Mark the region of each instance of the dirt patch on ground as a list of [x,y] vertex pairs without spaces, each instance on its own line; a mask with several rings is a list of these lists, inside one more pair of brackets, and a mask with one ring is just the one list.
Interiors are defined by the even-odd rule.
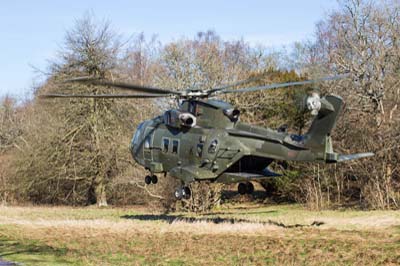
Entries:
[[400,220],[398,216],[392,215],[371,215],[373,216],[365,217],[339,218],[321,218],[321,221],[325,224],[323,228],[351,227],[359,229],[363,229],[384,228],[388,228],[394,226],[400,226]]

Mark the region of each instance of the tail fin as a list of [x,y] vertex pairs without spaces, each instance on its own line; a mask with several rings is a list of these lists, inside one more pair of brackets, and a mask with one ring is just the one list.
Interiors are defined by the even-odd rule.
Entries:
[[328,149],[328,153],[331,149],[331,147],[326,147],[326,145],[331,145],[330,136],[332,129],[335,127],[337,119],[344,103],[341,97],[332,95],[328,95],[320,99],[321,107],[317,115],[313,121],[309,130],[305,136],[305,146],[317,150],[324,150]]
[[309,130],[305,136],[305,146],[315,151],[322,153],[324,161],[328,163],[334,163],[352,160],[374,156],[374,153],[369,152],[365,153],[354,154],[346,155],[340,155],[334,152],[332,146],[332,141],[330,136],[331,132],[335,126],[337,119],[342,108],[344,103],[341,97],[332,95],[327,95],[321,99],[321,107],[316,118],[313,121]]

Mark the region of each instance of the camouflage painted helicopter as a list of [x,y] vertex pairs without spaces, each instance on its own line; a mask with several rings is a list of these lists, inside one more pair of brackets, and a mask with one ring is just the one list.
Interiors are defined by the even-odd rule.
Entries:
[[289,133],[284,130],[277,130],[260,127],[240,122],[240,111],[228,103],[211,97],[223,94],[234,93],[241,93],[303,85],[342,78],[344,76],[336,76],[313,80],[285,83],[280,83],[257,87],[233,89],[249,82],[249,80],[242,81],[237,83],[207,90],[191,89],[180,91],[141,86],[86,77],[72,79],[67,82],[79,82],[105,86],[139,92],[135,94],[103,94],[99,95],[83,94],[48,94],[42,96],[48,98],[153,98],[172,97],[180,101],[179,108],[165,111],[162,115],[140,123],[130,144],[130,151],[135,161],[150,172],[145,178],[145,184],[156,184],[158,180],[156,174],[165,173],[181,180],[183,185],[175,190],[176,199],[190,198],[191,192],[189,185],[191,182],[208,180],[212,182],[233,183],[239,183],[238,190],[239,194],[251,193],[255,190],[251,181],[260,181],[264,179],[279,176],[267,168],[274,161],[297,161],[335,163],[372,156],[374,153],[363,153],[348,155],[340,155],[334,152],[332,146],[331,134],[343,105],[343,101],[340,96],[330,95],[321,97],[315,92],[305,98],[306,106],[315,117],[307,133],[303,135]]

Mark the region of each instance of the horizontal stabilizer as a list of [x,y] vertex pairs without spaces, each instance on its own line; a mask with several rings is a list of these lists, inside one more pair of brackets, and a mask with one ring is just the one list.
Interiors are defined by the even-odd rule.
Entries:
[[352,160],[368,157],[374,156],[374,153],[370,152],[365,153],[352,154],[346,155],[339,155],[338,163],[339,162],[340,162]]

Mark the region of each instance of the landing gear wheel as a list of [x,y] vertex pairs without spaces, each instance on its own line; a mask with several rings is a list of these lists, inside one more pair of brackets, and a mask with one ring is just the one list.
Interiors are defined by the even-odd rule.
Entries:
[[186,187],[180,187],[176,189],[174,194],[176,199],[178,200],[185,199],[190,199],[191,195],[191,191],[189,187],[185,186]]
[[152,177],[148,175],[146,175],[145,178],[145,183],[148,185],[150,185],[152,181]]
[[182,188],[182,194],[184,199],[190,199],[191,195],[191,191],[189,187],[186,186]]
[[238,188],[238,193],[242,195],[246,194],[247,190],[247,185],[244,183],[239,183]]
[[181,200],[183,196],[182,191],[183,191],[182,188],[177,188],[175,191],[174,195],[177,200]]
[[247,182],[249,183],[246,183],[246,190],[247,194],[252,194],[254,191],[254,186],[251,182]]
[[151,178],[151,183],[156,184],[157,184],[158,180],[158,179],[156,175],[152,175]]

